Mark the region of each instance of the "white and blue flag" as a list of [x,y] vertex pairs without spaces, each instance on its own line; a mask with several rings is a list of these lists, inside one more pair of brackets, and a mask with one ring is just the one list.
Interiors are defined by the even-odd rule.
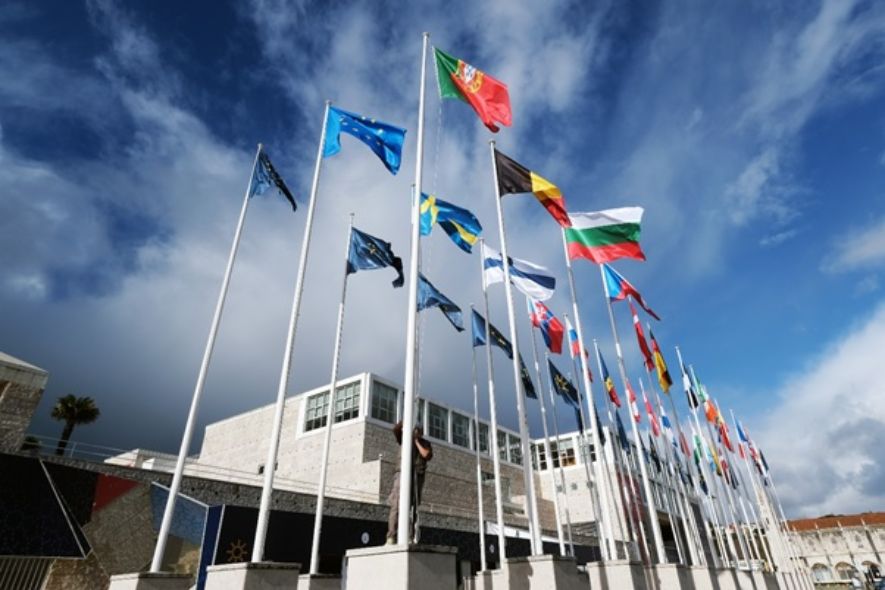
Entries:
[[[508,257],[511,282],[516,288],[529,297],[542,301],[551,298],[554,292],[556,281],[548,269],[524,260]],[[486,283],[491,284],[504,281],[504,271],[501,253],[482,243],[483,265]]]

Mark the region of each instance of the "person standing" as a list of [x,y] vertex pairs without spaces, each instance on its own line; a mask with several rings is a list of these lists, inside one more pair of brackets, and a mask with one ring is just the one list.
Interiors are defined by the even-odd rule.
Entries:
[[[423,429],[417,425],[412,432],[412,442],[414,446],[412,472],[411,476],[412,490],[410,494],[410,539],[415,538],[415,524],[417,520],[417,511],[421,501],[427,464],[433,458],[433,451],[430,442],[423,438]],[[397,468],[393,476],[393,482],[388,499],[390,506],[386,544],[395,544],[398,526],[399,492],[400,483],[399,456],[396,461]],[[401,420],[393,426],[392,431],[401,450],[403,435],[403,424]]]

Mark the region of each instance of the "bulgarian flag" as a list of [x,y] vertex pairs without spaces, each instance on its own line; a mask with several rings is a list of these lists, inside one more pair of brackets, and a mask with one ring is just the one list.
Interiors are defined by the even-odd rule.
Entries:
[[585,258],[599,264],[613,261],[622,258],[646,259],[639,244],[641,218],[644,210],[640,207],[626,207],[594,212],[570,213],[571,226],[565,230],[569,259]]
[[512,123],[512,115],[508,90],[506,85],[463,61],[434,48],[438,79],[438,84],[441,98],[458,98],[470,104],[487,128],[494,132],[499,130],[495,123],[498,122],[509,127]]

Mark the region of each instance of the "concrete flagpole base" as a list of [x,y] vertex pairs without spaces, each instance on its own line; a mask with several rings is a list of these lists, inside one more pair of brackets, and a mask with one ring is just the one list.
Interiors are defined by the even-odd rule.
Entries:
[[280,589],[293,590],[299,587],[299,577],[301,565],[297,563],[257,562],[246,562],[211,566],[207,567],[205,590],[276,590]]
[[643,563],[637,561],[617,560],[612,560],[605,562],[589,562],[586,566],[590,588],[609,589],[628,589],[645,590],[647,586]]
[[150,572],[136,572],[111,576],[109,590],[187,590],[194,585],[193,575],[167,572],[154,573]]
[[346,555],[347,569],[346,590],[376,590],[381,587],[387,590],[456,590],[458,583],[456,572],[457,549],[452,547],[425,545],[387,545],[381,546],[347,550]]
[[578,571],[573,557],[554,555],[541,555],[539,556],[521,557],[506,559],[501,569],[492,571],[492,589],[497,590],[585,590],[588,586],[588,578]]
[[304,574],[299,576],[298,583],[298,590],[341,590],[341,576],[334,574]]
[[473,578],[473,590],[493,590],[493,585],[492,577],[493,575],[493,570],[483,570],[477,572]]

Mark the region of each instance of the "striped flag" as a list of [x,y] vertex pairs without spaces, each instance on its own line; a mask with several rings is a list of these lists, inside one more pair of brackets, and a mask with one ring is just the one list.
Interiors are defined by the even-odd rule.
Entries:
[[646,312],[660,322],[660,317],[646,304],[638,290],[618,272],[608,264],[603,264],[602,266],[604,273],[604,285],[607,297],[612,301],[617,301],[632,297]]
[[[546,300],[553,296],[556,282],[548,269],[524,260],[508,257],[511,283],[525,295],[538,300]],[[504,269],[501,253],[482,243],[483,265],[486,283],[488,285],[504,281]]]
[[599,264],[610,262],[622,258],[646,259],[639,245],[640,225],[643,212],[642,207],[624,207],[595,212],[573,213],[569,215],[571,228],[566,226],[565,234],[569,259],[585,258]]
[[561,355],[564,331],[564,327],[558,319],[544,303],[528,298],[527,302],[529,309],[529,315],[533,326],[540,329],[546,346],[551,353],[557,354]]

